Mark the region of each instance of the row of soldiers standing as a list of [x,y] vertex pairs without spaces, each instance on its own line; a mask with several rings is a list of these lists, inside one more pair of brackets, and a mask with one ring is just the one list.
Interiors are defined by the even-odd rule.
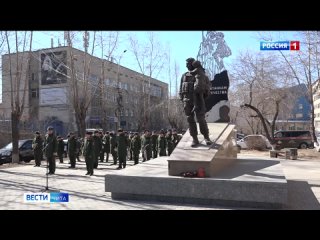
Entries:
[[[68,153],[71,166],[68,168],[75,168],[77,157],[80,162],[79,156],[81,151],[85,159],[87,167],[87,171],[86,175],[93,175],[93,169],[98,167],[98,160],[100,157],[100,162],[104,162],[104,157],[106,152],[106,163],[109,159],[109,152],[113,157],[113,164],[116,165],[119,161],[119,165],[117,169],[125,168],[127,159],[130,155],[130,160],[134,160],[134,164],[138,164],[140,152],[142,151],[143,162],[159,156],[170,156],[170,155],[182,137],[177,134],[176,130],[160,131],[158,135],[154,130],[151,135],[149,130],[145,130],[142,137],[137,133],[131,133],[129,134],[121,129],[119,129],[117,135],[113,132],[108,132],[104,135],[101,131],[90,132],[86,132],[86,138],[82,141],[76,138],[73,132],[68,135]],[[54,174],[55,170],[55,162],[52,158],[55,152],[57,154],[61,163],[63,163],[64,146],[63,139],[60,137],[56,138],[53,133],[53,128],[50,126],[43,142],[39,132],[37,132],[33,142],[34,144],[35,166],[40,166],[42,158],[42,151],[46,152],[46,157],[50,159],[49,164],[49,174]]]

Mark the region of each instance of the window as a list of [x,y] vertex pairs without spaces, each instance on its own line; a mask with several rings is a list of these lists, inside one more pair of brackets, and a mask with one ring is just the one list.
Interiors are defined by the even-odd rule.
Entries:
[[133,110],[130,110],[130,116],[133,117],[134,115]]
[[125,116],[129,117],[127,116],[129,116],[129,112],[127,108],[125,111]]
[[301,113],[297,113],[296,116],[296,118],[303,118],[303,114]]
[[32,81],[36,80],[34,78],[34,73],[32,73],[32,78],[31,76]]
[[31,92],[31,97],[34,98],[38,98],[39,97],[38,90],[39,89],[32,89]]
[[120,111],[120,116],[123,116],[124,114],[123,110]]
[[298,107],[298,109],[303,109],[303,105],[301,104],[299,104]]
[[289,127],[289,130],[295,130],[295,125],[291,124]]

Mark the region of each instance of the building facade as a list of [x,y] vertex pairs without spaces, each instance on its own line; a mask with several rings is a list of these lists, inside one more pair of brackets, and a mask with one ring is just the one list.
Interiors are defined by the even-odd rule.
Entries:
[[320,83],[318,79],[313,85],[312,87],[313,89],[313,100],[314,108],[315,120],[314,118],[315,129],[319,134],[320,132]]
[[[48,125],[53,126],[59,134],[64,135],[71,131],[77,131],[77,127],[74,108],[74,100],[81,101],[81,97],[86,98],[87,105],[86,128],[102,128],[106,130],[116,130],[120,125],[123,129],[134,131],[146,127],[146,117],[151,116],[148,120],[149,127],[153,117],[159,122],[159,126],[165,123],[165,116],[161,113],[168,94],[168,84],[152,78],[104,59],[98,58],[77,49],[68,47],[57,47],[48,49],[43,49],[32,52],[29,67],[29,71],[24,82],[26,86],[25,109],[21,120],[25,127],[33,131],[38,130],[44,131]],[[10,119],[11,109],[10,95],[11,91],[9,74],[9,54],[2,55],[2,110],[4,119]],[[75,81],[71,81],[72,77],[81,88],[77,94],[78,98],[73,98]],[[20,91],[23,91],[25,85],[21,84]]]
[[279,114],[278,119],[276,122],[276,126],[277,130],[310,130],[310,120],[311,106],[308,100],[307,95],[307,88],[305,84],[301,84],[288,88],[288,98],[284,102],[282,109],[283,109]]

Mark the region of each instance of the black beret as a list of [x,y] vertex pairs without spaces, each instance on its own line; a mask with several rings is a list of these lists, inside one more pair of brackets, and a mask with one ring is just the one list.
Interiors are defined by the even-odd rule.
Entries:
[[86,133],[87,135],[91,135],[94,134],[90,131],[87,131]]
[[95,130],[94,133],[99,133],[99,131],[97,130]]
[[46,129],[49,130],[53,130],[55,129],[51,126],[50,126]]
[[40,134],[40,132],[38,131],[36,131],[35,134]]

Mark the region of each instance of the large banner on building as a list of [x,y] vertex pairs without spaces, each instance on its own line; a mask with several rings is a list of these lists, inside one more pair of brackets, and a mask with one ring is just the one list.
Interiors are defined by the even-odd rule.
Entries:
[[43,106],[52,105],[56,105],[67,104],[67,92],[66,88],[46,88],[44,89],[40,89],[40,105]]
[[66,68],[67,60],[67,52],[65,51],[55,51],[57,52],[53,52],[41,53],[41,83],[42,85],[67,83],[67,66]]

